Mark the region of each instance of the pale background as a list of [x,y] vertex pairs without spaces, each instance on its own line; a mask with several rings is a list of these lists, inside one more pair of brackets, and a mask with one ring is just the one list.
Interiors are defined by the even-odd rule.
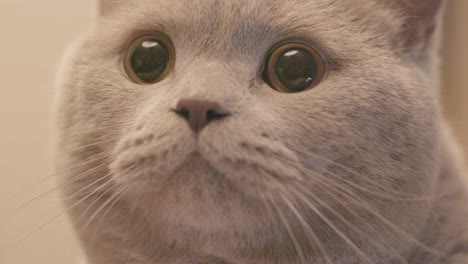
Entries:
[[[0,151],[0,264],[69,264],[77,255],[77,247],[73,239],[65,217],[53,218],[62,213],[55,196],[48,196],[23,209],[8,215],[4,214],[52,188],[53,184],[53,177],[38,185],[29,187],[50,175],[50,119],[54,77],[59,59],[67,45],[81,33],[88,29],[95,14],[94,0],[67,1],[63,0],[0,0]],[[443,92],[446,103],[446,112],[461,142],[468,148],[468,52],[468,0],[449,0],[450,4],[447,28],[446,46],[443,52],[446,59],[444,64],[445,82]]]

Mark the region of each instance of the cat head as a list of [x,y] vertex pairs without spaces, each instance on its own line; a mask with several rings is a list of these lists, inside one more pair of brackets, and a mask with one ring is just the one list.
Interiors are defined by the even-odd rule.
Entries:
[[[364,221],[357,220],[350,211],[375,210],[408,233],[425,218],[430,206],[426,203],[408,203],[396,198],[430,195],[436,180],[438,165],[438,110],[435,69],[437,11],[441,8],[442,1],[429,0],[365,0],[197,1],[183,0],[121,1],[101,0],[100,17],[95,28],[76,49],[62,92],[62,127],[66,149],[72,146],[89,146],[80,150],[79,157],[104,153],[111,164],[107,172],[127,194],[124,199],[138,201],[139,206],[169,222],[193,226],[207,232],[229,228],[245,234],[257,229],[262,217],[258,212],[282,206],[289,221],[298,221],[294,214],[301,211],[305,219],[316,219],[317,226],[323,225],[323,238],[328,228],[312,207],[331,206],[357,223],[386,227],[375,215],[364,213]],[[348,236],[357,241],[361,237],[349,230]],[[336,223],[337,227],[347,228],[344,223]],[[159,56],[154,63],[148,56]],[[326,216],[333,219],[328,210]]]

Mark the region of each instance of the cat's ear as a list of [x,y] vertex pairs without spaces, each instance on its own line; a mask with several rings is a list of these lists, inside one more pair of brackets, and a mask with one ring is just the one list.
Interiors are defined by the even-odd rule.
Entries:
[[403,21],[401,31],[398,37],[399,45],[407,51],[423,52],[427,52],[430,47],[432,46],[435,34],[440,23],[440,15],[446,1],[444,0],[391,0],[397,3],[396,4],[397,8],[399,8],[403,17]]

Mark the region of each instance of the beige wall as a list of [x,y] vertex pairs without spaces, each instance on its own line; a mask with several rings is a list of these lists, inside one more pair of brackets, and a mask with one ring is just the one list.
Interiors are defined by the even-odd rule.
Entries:
[[[449,0],[446,30],[445,46],[443,52],[446,59],[443,66],[445,81],[443,89],[443,94],[445,99],[446,109],[446,113],[452,125],[459,140],[468,151],[468,62],[468,0]],[[466,155],[466,160],[468,165],[468,155]]]
[[[75,1],[53,0],[30,1],[22,0],[0,0],[0,119],[1,123],[0,132],[0,263],[25,264],[60,264],[69,263],[76,254],[76,246],[73,241],[70,230],[66,226],[66,218],[62,217],[43,227],[39,226],[61,212],[54,197],[47,197],[27,208],[8,216],[2,215],[7,211],[50,189],[53,184],[52,178],[26,191],[21,190],[49,175],[50,147],[48,140],[53,81],[54,73],[60,56],[68,43],[87,28],[94,13],[94,0],[83,0]],[[468,44],[467,19],[462,17],[468,10],[468,0],[450,0],[453,11],[449,19],[447,44],[444,52],[449,59],[445,64],[446,82],[443,92],[447,102],[447,111],[459,137],[468,146],[468,128],[468,96],[467,81],[468,57],[467,50]],[[30,231],[36,231],[19,243],[15,241],[26,236]],[[13,200],[8,200],[12,195],[16,195]]]
[[[52,188],[53,178],[31,189],[21,192],[22,189],[50,175],[50,148],[49,139],[50,115],[54,76],[59,59],[68,43],[87,28],[93,16],[94,0],[80,0],[76,1],[64,0],[0,0],[0,156],[0,264],[69,264],[75,253],[76,246],[72,242],[70,230],[66,228],[66,218],[62,217],[34,233],[20,243],[16,242],[60,212],[55,196],[46,197],[33,205],[8,217],[3,216],[6,210],[17,207],[32,198]],[[5,201],[16,193],[21,195],[10,201]]]

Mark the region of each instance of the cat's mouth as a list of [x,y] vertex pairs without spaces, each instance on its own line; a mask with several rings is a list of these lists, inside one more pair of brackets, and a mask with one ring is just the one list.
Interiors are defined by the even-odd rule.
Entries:
[[177,170],[181,168],[186,167],[187,164],[194,163],[200,165],[198,166],[203,166],[208,168],[209,169],[217,172],[220,173],[212,163],[214,161],[208,155],[204,155],[200,152],[198,148],[196,150],[192,152],[185,162],[179,165],[176,169]]
[[234,134],[228,129],[209,128],[196,136],[192,136],[182,133],[176,137],[169,133],[158,135],[141,134],[123,139],[118,145],[114,153],[114,160],[110,167],[116,182],[121,185],[152,186],[163,185],[178,178],[181,183],[195,178],[209,180],[223,178],[244,190],[251,188],[253,193],[260,188],[272,188],[272,179],[282,182],[302,179],[301,169],[302,165],[296,154],[280,141],[271,139],[262,135],[248,134],[240,132]]

